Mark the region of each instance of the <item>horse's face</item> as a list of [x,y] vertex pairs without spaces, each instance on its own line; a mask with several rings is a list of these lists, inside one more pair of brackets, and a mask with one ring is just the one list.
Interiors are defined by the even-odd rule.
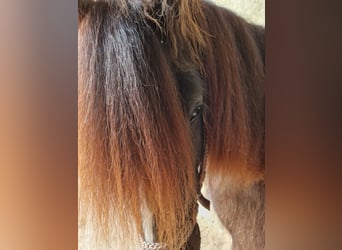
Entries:
[[[199,74],[195,69],[190,71],[173,73],[176,80],[175,84],[178,91],[178,100],[182,105],[182,109],[186,124],[185,128],[188,132],[191,142],[192,147],[190,152],[191,154],[193,175],[197,177],[194,184],[197,191],[199,187],[198,178],[200,164],[203,164],[205,147],[205,134],[203,120],[203,110],[205,109],[205,105],[203,101],[204,83]],[[154,216],[150,211],[143,210],[143,234],[146,241],[153,242],[159,242],[156,232]],[[199,233],[195,230],[191,236],[191,231],[184,233],[183,237],[188,247],[193,247],[190,249],[199,249],[200,240],[199,237]],[[197,211],[196,209],[189,212],[189,219],[190,229],[194,226],[195,221],[193,221],[193,217],[196,216]],[[178,167],[180,168],[185,167],[180,165]],[[177,147],[177,142],[175,142],[175,147]],[[195,196],[193,202],[196,203]]]
[[177,249],[185,242],[194,225],[197,209],[197,168],[201,162],[204,150],[204,129],[202,116],[204,84],[197,70],[181,69],[170,60],[169,44],[162,43],[159,30],[141,17],[141,12],[132,9],[128,13],[122,13],[120,7],[113,2],[111,6],[102,2],[95,2],[94,6],[86,7],[81,11],[79,31],[79,160],[82,195],[94,208],[99,230],[105,234],[111,231],[111,215],[115,214],[121,229],[129,235],[137,233],[149,240],[167,243],[170,249]]
[[202,163],[205,149],[204,143],[205,137],[203,119],[203,110],[205,107],[203,100],[204,84],[202,79],[197,71],[193,70],[188,72],[181,72],[176,74],[182,103],[185,116],[189,122],[191,133],[191,137],[193,148],[194,167],[198,167]]

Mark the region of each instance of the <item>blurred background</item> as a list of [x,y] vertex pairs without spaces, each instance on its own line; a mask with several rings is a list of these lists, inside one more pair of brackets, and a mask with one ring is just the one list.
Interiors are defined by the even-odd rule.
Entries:
[[232,10],[236,13],[242,16],[247,20],[254,23],[264,26],[265,24],[265,0],[213,0],[211,1],[218,5]]

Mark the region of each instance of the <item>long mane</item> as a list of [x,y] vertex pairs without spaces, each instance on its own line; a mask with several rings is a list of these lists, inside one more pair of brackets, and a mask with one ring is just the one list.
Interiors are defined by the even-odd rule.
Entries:
[[207,4],[203,6],[206,18],[201,25],[210,35],[203,58],[204,72],[207,84],[207,102],[209,109],[205,115],[208,146],[208,171],[231,176],[241,184],[249,184],[262,180],[264,172],[264,57],[264,45],[263,38],[260,34],[262,28],[248,23],[230,11]]
[[129,16],[122,15],[118,6],[97,2],[82,19],[79,29],[79,155],[80,199],[83,205],[93,207],[96,227],[102,236],[108,236],[111,229],[110,216],[114,215],[119,222],[123,235],[127,236],[132,235],[131,223],[133,222],[138,233],[142,233],[142,212],[141,204],[147,204],[149,209],[155,217],[159,240],[166,243],[173,249],[179,248],[185,242],[179,242],[188,229],[187,223],[196,201],[195,176],[193,169],[192,148],[189,129],[184,116],[176,83],[168,61],[162,51],[161,45],[144,22],[139,12],[132,10]]
[[168,244],[171,249],[179,249],[182,244],[182,235],[188,230],[189,214],[196,200],[195,179],[193,171],[192,147],[189,129],[183,113],[173,69],[185,71],[192,67],[200,70],[207,85],[205,100],[208,107],[204,115],[207,144],[208,174],[232,175],[242,186],[264,179],[264,74],[263,39],[259,34],[259,28],[248,23],[233,13],[198,0],[120,0],[81,4],[79,8],[79,187],[80,204],[94,210],[94,223],[102,236],[108,235],[111,228],[110,217],[114,214],[126,237],[133,233],[130,222],[135,225],[134,231],[142,232],[141,204],[147,204],[156,218],[159,240]]

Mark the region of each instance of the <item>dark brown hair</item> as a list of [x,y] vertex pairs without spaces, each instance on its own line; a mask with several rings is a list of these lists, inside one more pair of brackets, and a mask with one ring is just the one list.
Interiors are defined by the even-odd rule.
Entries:
[[110,211],[115,215],[126,235],[131,233],[129,224],[133,219],[138,233],[142,231],[141,204],[145,203],[156,218],[159,240],[166,243],[172,248],[178,248],[185,242],[176,242],[186,233],[190,213],[196,201],[195,176],[193,169],[192,149],[188,124],[185,120],[176,83],[168,61],[162,51],[160,43],[142,21],[140,14],[122,15],[116,5],[108,6],[104,3],[97,3],[82,19],[79,29],[79,161],[80,195],[82,202],[95,207],[97,227],[104,235],[108,235],[110,228]]
[[203,11],[207,17],[201,26],[205,27],[210,36],[204,55],[204,68],[207,84],[207,102],[209,109],[205,115],[206,123],[208,150],[208,171],[217,171],[221,174],[233,176],[243,182],[254,182],[263,179],[264,159],[264,74],[263,51],[259,48],[263,48],[263,39],[257,36],[257,27],[250,24],[227,10],[204,4]]

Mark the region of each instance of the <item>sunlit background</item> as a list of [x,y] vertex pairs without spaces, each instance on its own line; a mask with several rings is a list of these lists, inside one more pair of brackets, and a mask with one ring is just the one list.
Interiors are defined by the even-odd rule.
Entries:
[[222,6],[228,8],[232,10],[243,17],[250,22],[265,26],[265,0],[213,0],[211,1],[217,4],[217,5]]

